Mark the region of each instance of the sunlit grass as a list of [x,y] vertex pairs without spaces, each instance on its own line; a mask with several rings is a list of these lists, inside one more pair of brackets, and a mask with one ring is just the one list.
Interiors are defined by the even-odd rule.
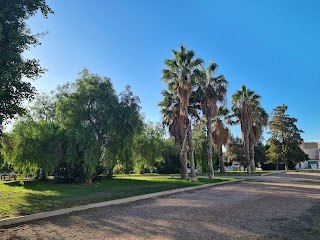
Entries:
[[69,184],[57,184],[52,181],[41,182],[37,181],[26,181],[23,186],[16,182],[0,182],[0,219],[17,216],[53,210],[80,205],[99,202],[157,192],[168,190],[217,182],[232,180],[225,178],[216,178],[211,180],[200,178],[198,182],[193,182],[176,178],[164,178],[131,176],[124,178],[106,179],[95,182],[91,185]]

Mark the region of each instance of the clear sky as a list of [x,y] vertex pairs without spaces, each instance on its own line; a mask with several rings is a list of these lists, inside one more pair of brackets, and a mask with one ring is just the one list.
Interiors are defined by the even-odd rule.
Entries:
[[[56,12],[45,21],[40,15],[28,21],[33,33],[48,31],[49,33],[41,40],[43,45],[30,49],[26,56],[40,59],[43,67],[50,69],[34,84],[40,92],[52,90],[59,84],[74,81],[82,67],[87,67],[90,72],[111,78],[117,92],[123,91],[126,84],[130,84],[135,94],[139,96],[147,119],[154,121],[161,121],[160,110],[156,103],[162,100],[160,91],[166,87],[161,81],[161,71],[164,67],[163,60],[172,58],[171,49],[177,49],[182,42],[189,49],[193,49],[199,57],[203,58],[207,64],[211,59],[219,65],[218,74],[224,74],[230,83],[229,92],[229,105],[231,95],[244,84],[262,96],[262,105],[270,114],[272,109],[284,103],[289,107],[288,113],[298,119],[298,127],[305,131],[303,138],[307,141],[320,141],[319,113],[320,63],[320,29],[320,1],[314,0],[215,0],[199,1],[183,0],[179,1],[165,0],[158,1],[148,0],[67,0],[61,1],[47,0],[48,5]],[[233,128],[233,133],[238,134],[240,128]]]

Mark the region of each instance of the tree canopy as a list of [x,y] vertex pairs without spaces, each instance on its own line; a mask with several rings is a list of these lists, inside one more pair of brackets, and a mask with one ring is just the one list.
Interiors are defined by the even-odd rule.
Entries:
[[0,135],[2,132],[2,125],[10,120],[17,114],[23,114],[25,110],[22,104],[25,100],[30,100],[34,97],[36,90],[27,79],[32,80],[37,78],[45,71],[40,65],[39,60],[33,59],[27,59],[22,56],[23,52],[33,46],[40,45],[39,38],[42,34],[32,34],[26,22],[27,19],[34,16],[39,10],[45,18],[54,11],[46,4],[45,0],[9,0],[11,1],[2,0],[0,4],[0,81],[1,85],[0,92]]
[[298,129],[296,125],[297,119],[289,116],[286,112],[289,108],[284,104],[275,108],[272,113],[272,117],[269,123],[270,132],[271,136],[268,140],[268,143],[270,146],[267,152],[269,162],[276,163],[284,162],[288,170],[290,162],[296,163],[307,160],[308,156],[302,151],[300,147],[303,141],[301,137],[302,130]]

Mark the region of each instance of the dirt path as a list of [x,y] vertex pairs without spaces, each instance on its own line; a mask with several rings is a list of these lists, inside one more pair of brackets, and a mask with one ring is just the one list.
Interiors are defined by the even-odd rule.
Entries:
[[0,230],[0,239],[92,239],[96,240],[105,239],[291,239],[319,239],[320,229],[320,173],[282,173],[268,176],[252,178],[244,182],[192,191],[128,204],[95,209],[51,218]]

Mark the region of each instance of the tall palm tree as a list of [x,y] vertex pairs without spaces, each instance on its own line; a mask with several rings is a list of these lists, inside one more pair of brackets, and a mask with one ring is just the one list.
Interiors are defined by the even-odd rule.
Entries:
[[230,136],[230,132],[228,128],[224,123],[222,119],[224,118],[226,122],[227,121],[229,120],[229,113],[228,109],[224,108],[219,108],[219,113],[215,120],[214,119],[214,124],[212,134],[213,143],[215,150],[218,154],[219,160],[219,165],[220,171],[221,173],[225,173],[225,167],[223,155],[222,146],[227,144]]
[[250,154],[250,136],[252,137],[253,132],[254,120],[254,114],[257,108],[260,107],[260,101],[261,97],[251,90],[243,85],[240,90],[236,91],[232,96],[232,109],[236,118],[236,123],[240,123],[242,135],[242,137],[244,144],[245,152],[247,163],[247,173],[255,173],[255,163],[251,161]]
[[250,160],[251,164],[255,164],[254,155],[254,146],[257,145],[262,135],[264,127],[266,127],[268,123],[268,115],[266,111],[260,106],[257,106],[254,111],[253,118],[253,125],[252,130],[250,133],[249,139],[250,143]]
[[202,72],[202,77],[198,83],[199,85],[198,92],[198,96],[200,96],[200,100],[201,108],[203,112],[206,117],[206,121],[208,148],[208,175],[209,179],[212,179],[214,175],[212,159],[212,148],[213,144],[212,133],[212,122],[213,118],[217,115],[218,111],[218,104],[224,104],[226,100],[228,82],[222,74],[216,77],[213,76],[218,69],[218,65],[214,63],[210,62],[208,68]]
[[166,66],[162,73],[162,80],[169,85],[168,86],[170,92],[177,92],[179,100],[179,110],[175,114],[175,127],[177,131],[181,134],[180,142],[181,152],[180,156],[182,161],[182,178],[185,179],[187,178],[187,163],[184,156],[186,153],[186,149],[188,130],[189,123],[188,122],[188,111],[189,101],[191,93],[194,88],[197,79],[201,74],[200,68],[203,62],[203,60],[199,58],[196,58],[194,51],[185,49],[187,48],[183,45],[180,45],[180,49],[178,51],[172,50],[174,59],[168,59],[164,61]]
[[[170,135],[175,138],[176,143],[180,144],[183,140],[188,142],[189,148],[190,161],[191,169],[191,181],[197,181],[195,169],[194,155],[194,151],[192,139],[192,131],[191,120],[187,119],[188,123],[187,134],[184,136],[182,132],[180,131],[181,129],[178,124],[179,122],[177,118],[179,116],[180,102],[178,96],[174,92],[162,91],[162,94],[164,97],[163,101],[159,103],[161,110],[163,125],[168,126]],[[197,112],[193,105],[195,101],[191,100],[188,111],[190,116],[194,119],[198,119],[199,117]],[[185,150],[181,158],[184,162],[187,162],[187,153]]]

